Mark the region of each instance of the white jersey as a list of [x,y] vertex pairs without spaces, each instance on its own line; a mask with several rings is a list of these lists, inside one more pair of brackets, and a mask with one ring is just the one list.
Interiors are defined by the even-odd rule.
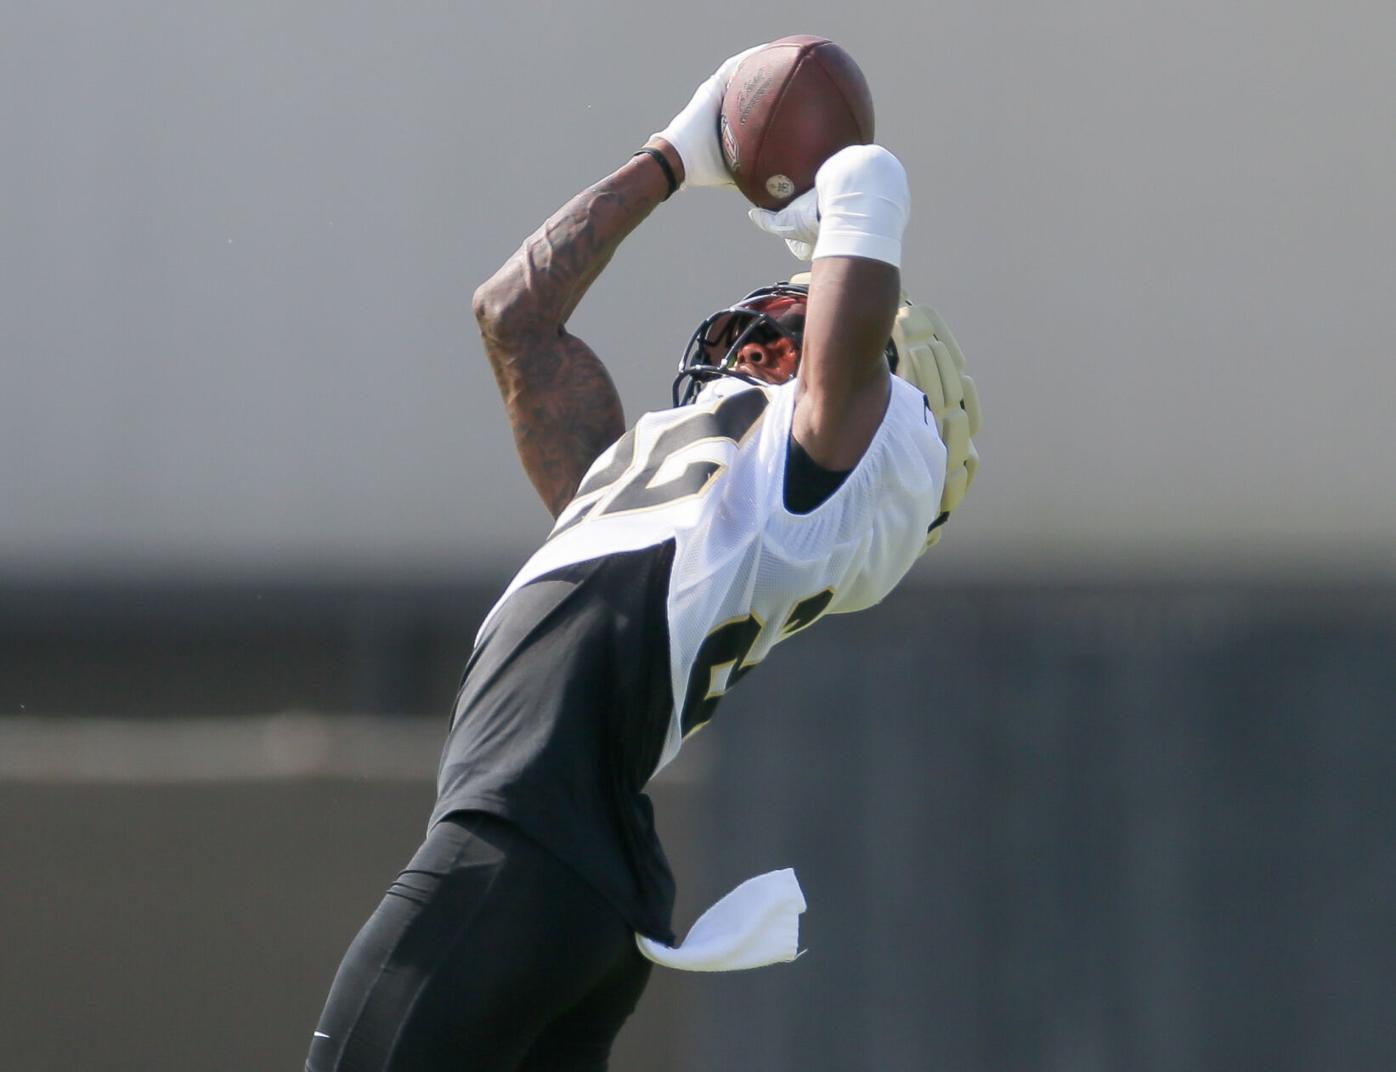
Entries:
[[667,615],[673,710],[656,771],[676,757],[684,737],[706,723],[719,698],[775,646],[826,614],[856,611],[878,603],[900,581],[925,547],[928,530],[937,516],[945,478],[946,452],[923,394],[895,375],[886,414],[863,458],[837,489],[810,513],[794,514],[785,508],[784,477],[798,382],[761,387],[726,379],[710,384],[693,405],[648,414],[595,461],[545,544],[523,566],[481,628],[482,637],[499,608],[523,586],[580,562],[674,542],[673,562],[668,584]]

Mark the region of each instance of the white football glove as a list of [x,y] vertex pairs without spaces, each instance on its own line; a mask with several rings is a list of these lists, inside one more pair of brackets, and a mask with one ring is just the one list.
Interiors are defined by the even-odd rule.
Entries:
[[748,215],[757,226],[784,239],[796,258],[807,261],[829,256],[856,256],[879,260],[900,267],[902,238],[910,213],[910,193],[905,170],[895,155],[878,145],[852,145],[840,150],[825,161],[816,174],[815,186],[779,211],[752,209]]
[[801,261],[811,261],[819,232],[818,191],[813,188],[793,200],[789,205],[777,211],[755,208],[749,210],[748,216],[759,228],[784,240],[794,256]]
[[700,85],[687,105],[672,119],[667,127],[655,134],[671,144],[678,153],[684,165],[685,177],[680,187],[735,186],[723,159],[719,137],[719,119],[723,100],[728,84],[743,60],[763,45],[758,45],[730,57],[720,65],[716,72]]

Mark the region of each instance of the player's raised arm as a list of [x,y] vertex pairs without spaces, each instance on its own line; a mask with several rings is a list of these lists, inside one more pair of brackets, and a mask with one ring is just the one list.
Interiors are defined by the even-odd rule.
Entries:
[[899,302],[901,242],[911,205],[905,171],[894,155],[878,145],[858,145],[839,151],[820,168],[814,189],[777,214],[757,209],[750,214],[758,225],[787,239],[797,256],[814,257],[799,376],[800,396],[794,418],[793,436],[814,460],[830,470],[850,470],[861,458],[881,422],[890,390],[890,374],[884,353]]
[[621,401],[606,368],[586,343],[566,331],[566,321],[621,242],[666,195],[666,180],[655,161],[634,157],[625,166],[572,199],[544,223],[496,273],[475,291],[473,306],[487,356],[499,386],[523,467],[554,517],[567,505],[591,462],[625,430]]
[[524,468],[549,510],[556,517],[572,498],[581,479],[595,458],[625,430],[621,402],[608,372],[590,347],[565,329],[571,313],[622,242],[666,197],[682,186],[731,185],[717,140],[717,117],[728,81],[747,52],[730,58],[700,86],[687,106],[626,165],[577,195],[548,219],[489,280],[476,290],[473,305],[487,355],[498,383]]

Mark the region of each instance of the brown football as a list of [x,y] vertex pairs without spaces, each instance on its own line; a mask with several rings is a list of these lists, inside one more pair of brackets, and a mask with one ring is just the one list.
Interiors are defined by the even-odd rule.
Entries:
[[871,143],[874,137],[874,112],[870,91],[861,70],[846,51],[830,40],[799,34],[774,41],[756,51],[741,64],[728,85],[720,113],[719,131],[724,160],[740,191],[759,208],[779,209],[813,186],[818,167],[835,152],[850,145]]

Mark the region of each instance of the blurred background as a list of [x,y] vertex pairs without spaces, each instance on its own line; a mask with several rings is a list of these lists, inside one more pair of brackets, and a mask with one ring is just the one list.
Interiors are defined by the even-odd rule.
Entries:
[[[479,620],[550,524],[519,469],[468,307],[471,292],[557,204],[622,162],[726,55],[796,31],[835,37],[864,65],[877,103],[879,138],[907,163],[915,201],[903,282],[954,326],[986,406],[980,480],[943,540],[881,609],[821,625],[749,678],[653,790],[681,892],[676,927],[757,870],[795,866],[810,900],[798,963],[729,977],[658,972],[613,1062],[616,1069],[1281,1070],[1390,1068],[1396,1025],[1396,494],[1388,413],[1396,390],[1389,315],[1396,293],[1395,8],[1372,0],[1056,4],[707,4],[668,10],[640,4],[18,3],[0,10],[0,986],[0,1068],[35,1070],[298,1068],[341,952],[422,835],[450,701]],[[703,315],[798,267],[725,190],[678,195],[626,244],[572,321],[610,364],[631,417],[663,404],[682,343]]]

